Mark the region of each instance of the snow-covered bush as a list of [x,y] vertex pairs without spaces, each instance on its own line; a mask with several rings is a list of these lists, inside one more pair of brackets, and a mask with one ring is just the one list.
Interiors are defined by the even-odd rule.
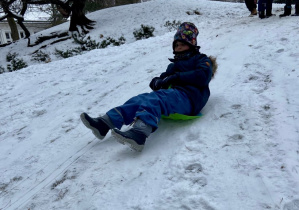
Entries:
[[122,36],[117,40],[113,39],[114,38],[109,37],[105,40],[102,41],[100,45],[100,48],[105,48],[110,45],[117,46],[119,46],[125,43],[126,39]]
[[4,73],[5,71],[4,67],[0,66],[0,74]]
[[189,15],[201,15],[201,13],[197,10],[199,9],[195,9],[195,10],[185,12]]
[[50,56],[44,52],[40,50],[39,50],[32,55],[32,60],[34,61],[43,62],[47,63],[51,61]]
[[66,58],[67,58],[78,55],[82,53],[82,51],[80,47],[78,47],[76,48],[64,51],[60,50],[59,50],[55,48],[55,53],[54,53],[57,57]]
[[166,22],[164,25],[170,32],[176,30],[181,24],[181,22],[180,21],[176,22],[176,20],[171,21],[173,22],[167,21]]
[[18,54],[16,53],[8,53],[6,57],[6,61],[8,62],[7,66],[7,70],[10,72],[19,70],[28,66],[24,61],[23,59],[17,58]]
[[80,45],[80,46],[75,48],[64,51],[56,49],[55,50],[55,55],[59,57],[66,58],[81,54],[85,51],[90,51],[96,49],[105,48],[110,45],[117,46],[119,46],[125,43],[126,39],[122,36],[117,40],[113,39],[114,38],[109,37],[99,43],[94,40],[91,39],[89,35],[86,39],[84,34],[79,36],[73,36],[74,40],[74,42]]
[[155,28],[151,26],[147,26],[142,24],[140,29],[135,29],[133,33],[133,34],[136,39],[137,40],[146,39],[150,37],[153,37],[154,36],[153,33],[155,29]]

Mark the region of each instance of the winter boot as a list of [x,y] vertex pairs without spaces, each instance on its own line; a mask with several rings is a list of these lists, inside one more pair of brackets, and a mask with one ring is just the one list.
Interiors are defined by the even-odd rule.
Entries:
[[268,18],[272,16],[276,16],[274,13],[273,15],[271,10],[266,10],[266,18]]
[[141,120],[137,119],[134,124],[132,128],[124,132],[117,129],[116,128],[112,130],[112,135],[116,138],[118,142],[122,144],[126,144],[129,146],[134,150],[140,152],[143,150],[146,139],[151,133],[152,131],[152,127],[146,124]]
[[254,9],[252,10],[250,15],[248,16],[251,17],[255,17],[253,16],[257,15],[257,11],[256,8],[252,8]]
[[98,138],[100,139],[104,139],[109,130],[115,128],[115,127],[110,119],[108,115],[105,114],[105,115],[98,118],[91,118],[88,114],[84,113],[83,112],[80,116],[81,120],[86,127],[92,130],[93,134]]
[[284,9],[284,13],[278,16],[281,17],[285,17],[291,15],[291,11],[292,7],[290,6],[285,6]]
[[263,19],[266,18],[265,13],[264,11],[259,11],[259,18]]
[[296,4],[295,7],[295,13],[291,16],[299,16],[299,4]]

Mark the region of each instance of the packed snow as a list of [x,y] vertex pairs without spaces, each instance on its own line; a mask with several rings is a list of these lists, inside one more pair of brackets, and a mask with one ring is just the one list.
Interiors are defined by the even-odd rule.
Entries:
[[[298,43],[299,17],[278,18],[282,12],[283,4],[273,4],[273,12],[277,16],[262,20],[257,17],[248,17],[249,13],[244,3],[230,3],[202,0],[153,0],[148,2],[105,9],[87,15],[91,19],[97,21],[94,30],[90,31],[91,38],[99,40],[100,35],[117,38],[123,35],[127,40],[125,45],[94,50],[68,59],[55,59],[54,49],[64,49],[76,46],[70,40],[52,45],[44,50],[51,55],[52,62],[40,64],[30,60],[30,54],[40,47],[27,48],[25,39],[1,49],[1,65],[5,64],[5,55],[9,52],[17,52],[28,62],[29,67],[13,72],[0,74],[0,209],[15,209],[46,210],[50,209],[109,210],[254,210],[270,209],[299,210],[299,60]],[[170,31],[164,26],[165,21],[192,21],[199,29],[198,42],[203,53],[217,57],[218,72],[210,83],[211,97],[202,111],[203,118],[187,121],[160,120],[159,129],[148,138],[144,150],[140,153],[133,151],[128,147],[118,143],[110,134],[101,142],[80,121],[79,115],[84,111],[95,118],[139,93],[150,92],[149,82],[165,70],[172,55],[172,42],[175,31]],[[133,30],[142,24],[155,27],[155,37],[138,41],[134,39]],[[45,35],[55,31],[68,31],[68,22],[31,36]]]

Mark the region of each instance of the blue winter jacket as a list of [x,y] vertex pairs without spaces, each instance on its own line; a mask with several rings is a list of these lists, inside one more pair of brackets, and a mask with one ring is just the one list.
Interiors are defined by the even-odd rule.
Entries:
[[168,65],[166,72],[162,73],[160,76],[161,80],[171,75],[176,74],[178,75],[178,79],[172,84],[171,88],[179,89],[185,92],[191,101],[192,107],[191,115],[197,115],[206,104],[210,95],[209,84],[212,77],[212,63],[210,59],[204,54],[197,52],[195,55],[185,60],[181,60],[169,59],[173,62]]

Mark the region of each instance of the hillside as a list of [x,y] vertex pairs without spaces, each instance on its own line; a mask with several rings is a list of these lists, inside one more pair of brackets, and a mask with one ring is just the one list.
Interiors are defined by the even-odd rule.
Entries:
[[[277,16],[268,19],[250,18],[244,4],[219,2],[203,0],[154,0],[149,2],[106,9],[90,14],[89,18],[97,21],[96,28],[89,33],[94,40],[100,35],[118,37],[123,34],[127,41],[124,45],[95,50],[70,58],[58,60],[53,56],[54,48],[74,47],[71,40],[46,49],[52,57],[52,62],[41,64],[30,61],[29,53],[36,49],[26,49],[26,42],[21,41],[1,50],[1,55],[11,52],[18,52],[31,65],[21,70],[0,75],[0,149],[0,209],[26,209],[46,210],[50,209],[149,210],[157,209],[162,210],[257,210],[268,209],[299,210],[299,107],[299,69],[298,36],[299,22],[297,17],[288,17],[281,19]],[[161,120],[159,128],[147,141],[143,153],[136,153],[129,148],[116,142],[109,134],[103,141],[97,140],[81,122],[79,116],[83,111],[95,117],[137,94],[151,91],[148,85],[151,79],[165,70],[172,55],[172,42],[174,31],[169,32],[164,25],[167,20],[188,21],[195,23],[199,30],[198,42],[203,53],[217,57],[219,67],[217,74],[210,84],[211,96],[200,119],[186,122]],[[155,27],[155,37],[135,42],[132,32],[142,24]],[[46,30],[43,34],[66,30],[69,25],[65,24]],[[273,12],[279,15],[283,6],[274,4]],[[185,13],[198,10],[202,15]]]

